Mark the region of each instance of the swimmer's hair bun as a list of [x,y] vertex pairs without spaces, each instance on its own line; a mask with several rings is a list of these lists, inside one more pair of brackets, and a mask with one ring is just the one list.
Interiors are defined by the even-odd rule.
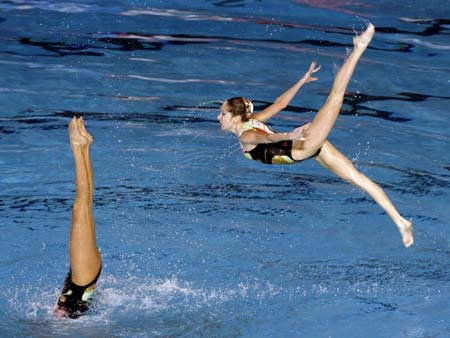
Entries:
[[254,110],[254,107],[252,103],[249,99],[245,98],[244,97],[244,102],[246,110],[245,109],[246,114],[252,114]]

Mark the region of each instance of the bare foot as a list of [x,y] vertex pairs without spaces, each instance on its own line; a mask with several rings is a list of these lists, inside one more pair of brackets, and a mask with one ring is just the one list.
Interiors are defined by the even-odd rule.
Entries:
[[361,35],[354,37],[353,42],[355,48],[361,48],[365,49],[369,44],[375,32],[375,28],[373,24],[369,23],[368,27],[366,29]]
[[414,243],[412,222],[402,218],[400,223],[398,224],[397,225],[399,229],[402,239],[403,243],[407,249],[409,247]]
[[87,138],[88,142],[88,146],[89,145],[93,142],[93,136],[86,130],[84,122],[83,117],[80,117],[78,120],[78,124],[79,130],[82,136],[86,138]]
[[89,140],[81,135],[78,125],[78,121],[76,117],[73,117],[68,127],[69,133],[70,142],[73,147],[81,147],[85,146],[89,144]]

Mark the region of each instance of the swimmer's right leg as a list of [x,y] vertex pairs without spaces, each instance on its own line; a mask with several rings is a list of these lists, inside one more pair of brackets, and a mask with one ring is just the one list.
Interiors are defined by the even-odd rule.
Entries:
[[333,85],[326,102],[316,115],[308,129],[305,132],[304,136],[305,140],[301,141],[294,141],[293,153],[294,159],[299,160],[307,158],[316,153],[327,139],[332,128],[341,109],[345,92],[355,68],[361,56],[366,49],[373,37],[375,30],[374,25],[370,24],[360,36],[356,36],[353,40],[354,48],[346,61],[336,75],[334,80]]
[[[94,183],[92,167],[90,155],[90,146],[93,142],[93,138],[91,134],[86,130],[84,123],[83,117],[80,117],[77,121],[78,128],[80,132],[80,134],[88,140],[88,146],[84,148],[84,157],[88,176],[89,186],[89,192],[90,194],[89,199],[91,206],[90,208],[92,209],[94,190]],[[95,234],[95,224],[92,211],[90,212],[91,222],[93,225]]]
[[85,129],[83,120],[74,117],[69,124],[69,136],[75,163],[76,185],[76,191],[75,200],[72,212],[72,219],[69,246],[70,264],[72,271],[72,281],[76,284],[81,286],[86,285],[93,281],[100,271],[101,265],[101,259],[99,251],[96,244],[96,238],[95,227],[92,210],[93,196],[93,182],[92,171],[89,153],[89,147],[93,140],[92,136]]
[[408,247],[412,245],[414,241],[413,234],[412,222],[402,217],[383,190],[382,188],[356,169],[347,157],[346,157],[333,146],[330,142],[326,141],[323,145],[319,155],[315,158],[321,165],[346,181],[362,189],[370,195],[377,203],[382,208],[383,208],[397,226],[403,241],[404,246]]

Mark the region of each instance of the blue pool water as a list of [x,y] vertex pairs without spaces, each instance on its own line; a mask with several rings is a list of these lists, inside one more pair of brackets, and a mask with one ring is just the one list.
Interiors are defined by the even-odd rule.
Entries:
[[[450,7],[448,1],[258,1],[254,0],[154,1],[87,1],[68,2],[13,0],[0,2],[0,283],[0,337],[450,337],[449,201],[450,187]],[[304,87],[288,108],[271,122],[274,128],[283,132],[312,119],[325,99],[337,69],[345,58],[355,32],[365,28],[368,19],[377,26],[377,34],[356,70],[330,140],[349,157],[360,170],[381,184],[403,215],[414,221],[416,244],[404,250],[394,224],[370,198],[310,161],[293,166],[264,166],[244,159],[234,136],[221,132],[216,118],[221,100],[241,94],[253,99],[257,110],[265,107],[302,75],[313,59],[322,65],[318,81]],[[68,268],[67,242],[74,191],[73,163],[66,127],[72,115],[83,115],[95,141],[91,150],[96,184],[94,209],[104,267],[97,286],[94,310],[79,320],[55,319],[51,313]]]

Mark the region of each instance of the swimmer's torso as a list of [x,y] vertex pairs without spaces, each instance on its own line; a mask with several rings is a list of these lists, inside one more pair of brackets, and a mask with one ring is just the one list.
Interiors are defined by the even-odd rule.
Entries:
[[[241,147],[246,158],[258,161],[267,164],[292,164],[296,162],[292,157],[291,151],[292,147],[292,141],[282,141],[276,143],[258,144],[250,150],[246,150],[241,143]],[[261,121],[255,119],[251,119],[242,125],[242,133],[249,130],[252,130],[258,133],[265,134],[271,134],[275,132],[272,129]]]

